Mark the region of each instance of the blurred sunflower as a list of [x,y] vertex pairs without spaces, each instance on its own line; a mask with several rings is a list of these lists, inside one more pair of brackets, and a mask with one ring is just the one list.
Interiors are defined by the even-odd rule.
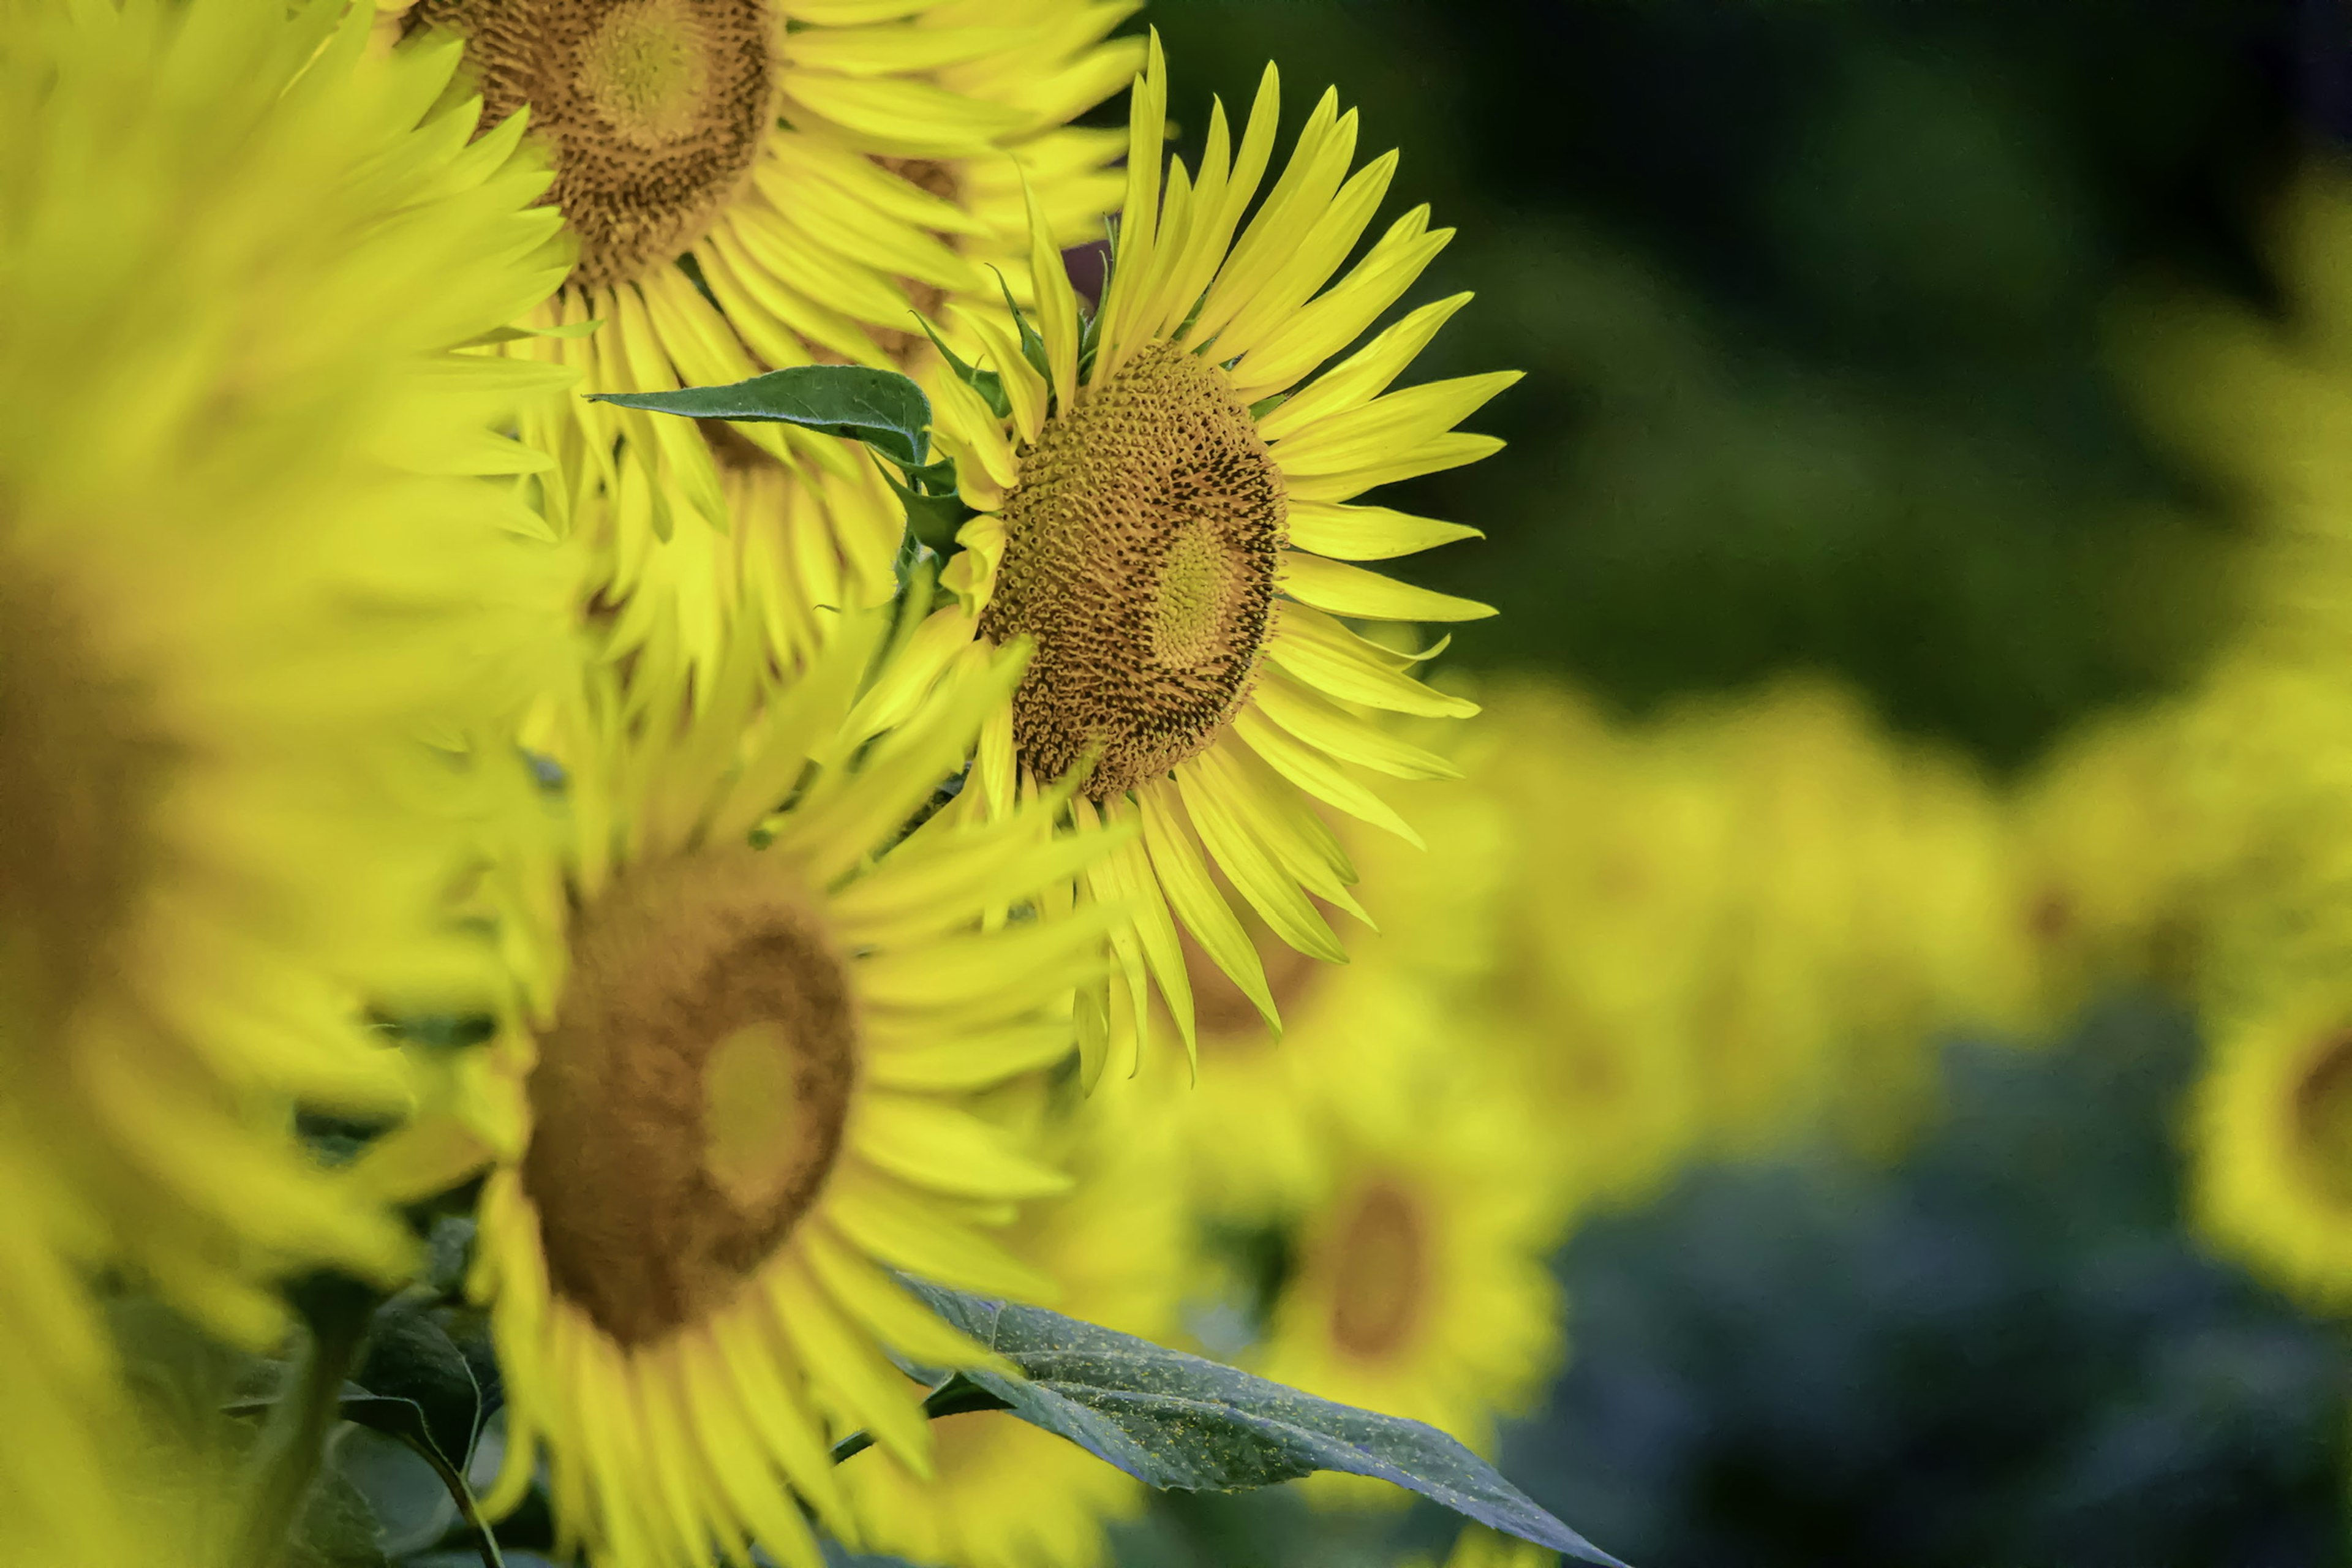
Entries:
[[[1135,1513],[1142,1500],[1139,1483],[1067,1441],[1003,1412],[974,1412],[942,1418],[932,1425],[936,1448],[933,1475],[920,1478],[887,1453],[864,1455],[844,1466],[840,1476],[870,1548],[916,1563],[965,1568],[1092,1568],[1106,1558],[1105,1521]],[[1055,1283],[1056,1310],[1093,1323],[1164,1343],[1175,1334],[1189,1254],[1181,1191],[1168,1140],[1140,1118],[1141,1103],[1097,1096],[1066,1110],[1047,1136],[1049,1147],[1070,1146],[1065,1163],[1075,1182],[1071,1193],[1028,1207],[1003,1238],[1007,1250]]]
[[2192,1103],[2193,1205],[2200,1228],[2262,1275],[2324,1310],[2340,1310],[2352,1300],[2352,1005],[2339,984],[2301,985],[2214,1028],[2208,1065]]
[[[1028,221],[1013,163],[1029,171],[1055,244],[1087,239],[1118,193],[1118,133],[1065,125],[1132,76],[1141,41],[1107,38],[1133,0],[418,0],[392,7],[391,29],[447,28],[461,36],[493,124],[523,111],[556,168],[551,199],[580,244],[577,267],[508,353],[574,365],[595,392],[637,392],[734,382],[762,371],[826,360],[929,371],[933,355],[912,314],[1028,289]],[[854,447],[777,426],[709,427],[574,399],[546,426],[525,430],[562,458],[565,481],[549,491],[551,513],[595,541],[616,655],[635,654],[641,688],[710,675],[737,615],[750,616],[785,656],[816,632],[804,604],[872,605],[889,595],[903,514],[870,461]]]
[[1017,780],[1077,780],[1079,825],[1141,823],[1142,839],[1104,862],[1090,892],[1131,910],[1117,944],[1124,1009],[1098,991],[1081,1005],[1090,1066],[1099,1066],[1112,1010],[1145,1032],[1155,984],[1191,1049],[1194,1014],[1175,927],[1180,922],[1272,1024],[1276,1013],[1263,964],[1211,874],[1213,866],[1287,945],[1324,961],[1346,956],[1315,900],[1357,915],[1350,858],[1317,812],[1318,803],[1410,837],[1411,830],[1348,766],[1405,777],[1448,776],[1450,766],[1361,716],[1360,709],[1460,717],[1475,705],[1430,689],[1409,673],[1417,659],[1360,637],[1338,618],[1455,621],[1491,614],[1486,606],[1402,584],[1346,563],[1408,554],[1475,531],[1347,501],[1375,486],[1475,461],[1501,444],[1454,427],[1517,377],[1504,372],[1386,391],[1467,294],[1414,310],[1328,374],[1315,374],[1396,301],[1453,234],[1429,228],[1425,205],[1405,214],[1329,289],[1389,187],[1393,153],[1350,174],[1357,121],[1328,92],[1309,117],[1285,171],[1243,228],[1273,149],[1280,94],[1270,67],[1237,148],[1214,105],[1198,182],[1176,161],[1161,183],[1165,71],[1156,46],[1133,93],[1127,184],[1109,282],[1096,315],[1083,323],[1042,210],[1032,222],[1041,372],[1002,320],[966,311],[1007,414],[959,380],[942,379],[935,400],[941,446],[956,457],[965,500],[983,513],[966,524],[948,578],[986,640],[1031,639],[1036,650],[1009,713],[984,734],[977,773],[991,799],[1010,800]]
[[334,4],[257,7],[235,0],[127,0],[117,5],[12,10],[0,58],[0,282],[13,303],[0,345],[0,1133],[52,1174],[36,1192],[83,1261],[128,1268],[224,1336],[257,1345],[281,1326],[273,1278],[315,1265],[390,1278],[408,1258],[405,1230],[293,1137],[297,1108],[379,1118],[402,1112],[413,1090],[404,1060],[366,1020],[368,1006],[442,1005],[491,994],[489,955],[440,914],[476,831],[469,780],[420,743],[514,709],[565,658],[571,569],[539,542],[507,479],[545,460],[497,433],[550,374],[452,351],[545,298],[564,266],[552,215],[531,210],[547,174],[509,132],[467,146],[475,105],[443,95],[457,60],[449,47],[366,58],[366,18]]
[[507,1463],[492,1503],[519,1500],[541,1454],[561,1526],[601,1563],[700,1563],[756,1542],[783,1563],[821,1561],[792,1491],[844,1541],[857,1535],[824,1446],[832,1426],[862,1427],[919,1476],[931,1471],[920,1397],[883,1356],[886,1344],[928,1365],[970,1365],[982,1354],[905,1293],[885,1266],[954,1286],[1034,1299],[1051,1283],[981,1233],[1066,1182],[964,1106],[965,1092],[1066,1056],[1071,1026],[1053,1004],[1100,953],[1103,922],[1084,914],[982,926],[982,916],[1067,878],[1091,846],[1051,834],[1051,801],[989,826],[941,809],[908,832],[1019,675],[1019,658],[973,647],[941,676],[915,684],[888,658],[861,697],[884,617],[850,617],[798,679],[780,682],[750,628],[741,626],[703,708],[678,693],[626,714],[608,666],[548,729],[543,748],[567,775],[562,868],[527,868],[508,896],[525,1007],[490,1047],[472,1112],[482,1152],[499,1158],[482,1193],[474,1291],[488,1303],[509,1400]]
[[[1294,1268],[1283,1286],[1253,1371],[1328,1398],[1428,1423],[1491,1456],[1496,1413],[1521,1410],[1538,1394],[1560,1358],[1563,1305],[1547,1260],[1567,1229],[1560,1196],[1529,1174],[1542,1169],[1538,1127],[1525,1107],[1439,1052],[1412,1068],[1368,1054],[1359,1070],[1383,1076],[1393,1090],[1385,1104],[1360,1103],[1337,1134],[1331,1178],[1296,1227]],[[1306,1485],[1323,1499],[1379,1506],[1403,1501],[1404,1493],[1359,1478],[1318,1474]]]
[[[1559,1554],[1486,1528],[1475,1526],[1462,1531],[1443,1568],[1558,1568]],[[1403,1568],[1424,1568],[1429,1559],[1410,1559]]]
[[2106,719],[2078,731],[2039,764],[2013,806],[2026,869],[2025,903],[2018,914],[2035,951],[2042,1020],[2058,1026],[2103,988],[2153,982],[2185,987],[2193,967],[2194,884],[2202,837],[2192,788],[2191,710],[2185,702]]
[[1541,1151],[1547,1178],[1591,1201],[1633,1201],[1650,1190],[1696,1139],[1698,1101],[1688,999],[1699,987],[1727,825],[1726,795],[1714,776],[1610,726],[1571,692],[1531,682],[1482,693],[1487,711],[1456,753],[1469,779],[1458,793],[1485,802],[1512,830],[1487,852],[1502,872],[1493,975],[1458,1032],[1494,1053],[1510,1081],[1557,1131]]

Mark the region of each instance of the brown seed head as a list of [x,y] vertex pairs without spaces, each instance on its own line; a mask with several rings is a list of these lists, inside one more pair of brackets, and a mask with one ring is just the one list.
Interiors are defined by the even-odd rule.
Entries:
[[689,856],[632,872],[581,916],[572,943],[571,980],[528,1087],[536,1124],[521,1175],[539,1213],[551,1285],[620,1343],[643,1344],[719,1308],[776,1250],[815,1201],[838,1156],[856,1086],[857,1029],[848,981],[810,900],[791,884],[783,867],[747,848]]
[[1280,478],[1250,416],[1219,367],[1169,342],[1150,344],[1070,410],[1047,422],[1003,510],[1008,536],[993,600],[982,618],[982,634],[1001,644],[1026,635],[1035,647],[1014,702],[1014,734],[1022,763],[1045,779],[1057,779],[1089,754],[1097,756],[1085,793],[1099,801],[1166,773],[1209,745],[1246,700],[1273,619],[1275,574],[1286,535],[1286,501]]
[[1410,1196],[1385,1180],[1375,1180],[1356,1197],[1353,1209],[1336,1233],[1330,1329],[1335,1344],[1360,1359],[1380,1359],[1402,1344],[1423,1316],[1431,1259],[1424,1216]]
[[467,57],[483,93],[486,129],[528,105],[532,127],[551,147],[556,176],[549,195],[579,240],[580,252],[572,280],[587,289],[623,283],[669,263],[698,241],[747,181],[776,111],[778,23],[764,0],[421,0],[407,26],[446,25],[465,36]]
[[2331,1036],[2311,1058],[2304,1074],[2295,1085],[2293,1110],[2297,1148],[2312,1178],[2334,1199],[2352,1210],[2352,1030]]
[[149,700],[137,682],[110,671],[62,592],[0,562],[0,994],[37,1035],[66,1014],[117,965],[121,939],[162,856],[152,828],[152,811],[177,750],[153,719]]

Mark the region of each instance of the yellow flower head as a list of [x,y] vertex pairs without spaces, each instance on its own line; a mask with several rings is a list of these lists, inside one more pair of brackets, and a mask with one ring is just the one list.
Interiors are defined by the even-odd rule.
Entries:
[[2130,983],[2186,983],[2190,966],[2198,861],[2209,853],[2195,784],[2211,774],[2190,750],[2213,733],[2186,703],[2107,719],[2076,732],[2039,765],[2015,806],[2026,877],[2026,904],[2020,916],[2034,949],[2043,1020],[2056,1026],[2102,989]]
[[982,1233],[1066,1182],[965,1107],[964,1093],[1066,1056],[1070,979],[1099,960],[1102,922],[1084,915],[1002,921],[1094,850],[1050,833],[1051,801],[989,826],[950,805],[908,832],[1019,674],[1019,658],[971,647],[937,681],[909,682],[894,660],[868,681],[882,618],[853,616],[796,679],[778,682],[748,628],[740,629],[705,708],[689,710],[684,694],[625,714],[606,671],[550,731],[545,746],[568,776],[562,874],[519,879],[513,919],[531,933],[518,963],[530,1007],[495,1044],[474,1114],[502,1156],[483,1191],[475,1290],[488,1300],[511,1404],[501,1503],[519,1495],[543,1452],[558,1520],[604,1563],[699,1563],[756,1541],[782,1562],[814,1565],[819,1556],[786,1485],[846,1541],[856,1533],[824,1443],[839,1429],[862,1427],[917,1474],[929,1473],[929,1442],[917,1392],[883,1358],[887,1344],[929,1365],[968,1364],[980,1353],[901,1290],[886,1266],[959,1287],[1034,1297],[1050,1286]]
[[[1358,1102],[1336,1132],[1331,1179],[1297,1222],[1295,1271],[1283,1288],[1255,1372],[1327,1398],[1428,1423],[1491,1455],[1496,1413],[1522,1411],[1541,1390],[1561,1356],[1562,1300],[1547,1261],[1566,1231],[1558,1197],[1545,1187],[1538,1123],[1523,1102],[1465,1077],[1441,1055],[1423,1058],[1418,1068],[1369,1051],[1359,1070],[1391,1073],[1400,1091],[1385,1103]],[[1308,1485],[1326,1497],[1358,1502],[1402,1502],[1404,1494],[1356,1478],[1317,1476]]]
[[488,995],[488,957],[447,931],[436,910],[474,833],[467,781],[419,742],[510,710],[562,655],[569,577],[502,480],[542,460],[496,433],[546,374],[451,351],[542,300],[562,273],[552,216],[530,209],[547,174],[509,132],[466,145],[477,105],[447,94],[454,48],[365,58],[365,26],[339,6],[127,0],[120,5],[13,7],[0,24],[0,281],[11,303],[0,350],[0,1135],[53,1171],[58,1227],[89,1260],[128,1267],[219,1331],[255,1343],[280,1324],[270,1278],[316,1264],[386,1276],[404,1264],[404,1232],[291,1137],[297,1106],[379,1117],[402,1111],[411,1092],[402,1057],[365,1025],[365,1008]]
[[[1140,40],[1105,38],[1133,0],[418,0],[391,26],[399,32],[444,27],[461,37],[493,122],[521,113],[556,168],[551,198],[579,243],[579,259],[562,293],[529,323],[555,332],[518,341],[509,352],[577,366],[592,392],[659,392],[824,360],[928,372],[934,359],[913,312],[1000,299],[999,273],[1026,299],[1029,235],[1015,161],[1038,186],[1057,243],[1084,239],[1117,194],[1117,134],[1065,125],[1133,74]],[[709,678],[738,616],[749,616],[783,656],[803,650],[821,628],[806,606],[873,605],[888,596],[902,515],[870,460],[845,444],[771,426],[724,429],[577,401],[533,435],[563,459],[565,483],[550,490],[551,511],[595,540],[616,655],[636,655],[640,686]]]
[[2275,998],[2215,1025],[2208,1066],[2195,1096],[2192,1123],[2194,1214],[2202,1231],[2263,1276],[2324,1310],[2341,1310],[2352,1298],[2352,1008],[2340,984],[2312,984],[2283,990]]
[[[992,796],[1010,798],[1017,776],[1047,782],[1080,777],[1080,823],[1142,824],[1142,840],[1103,866],[1094,893],[1129,904],[1133,924],[1119,941],[1121,984],[1139,1034],[1156,984],[1189,1045],[1194,1034],[1177,921],[1272,1022],[1276,1009],[1259,957],[1211,876],[1213,866],[1285,943],[1322,960],[1345,956],[1315,900],[1354,915],[1350,858],[1318,815],[1317,803],[1411,837],[1353,769],[1408,777],[1446,776],[1448,765],[1360,716],[1360,708],[1433,715],[1466,715],[1474,705],[1430,690],[1409,674],[1415,658],[1363,639],[1338,618],[1458,620],[1490,614],[1485,606],[1404,585],[1347,563],[1410,553],[1472,531],[1348,501],[1377,485],[1475,461],[1500,443],[1453,428],[1517,376],[1480,375],[1386,392],[1466,294],[1413,310],[1340,364],[1317,374],[1399,298],[1451,237],[1417,206],[1394,224],[1346,275],[1332,282],[1389,187],[1393,153],[1350,174],[1357,120],[1327,93],[1245,228],[1273,151],[1279,90],[1269,68],[1238,146],[1215,107],[1197,182],[1179,161],[1161,177],[1165,76],[1156,49],[1135,90],[1124,200],[1110,280],[1094,321],[1083,324],[1042,212],[1033,223],[1043,373],[1033,367],[1003,320],[966,314],[1010,412],[1001,418],[971,386],[945,379],[935,393],[941,445],[958,457],[964,498],[984,514],[967,524],[949,577],[988,641],[1030,640],[1036,650],[1007,718],[985,735],[977,768]],[[1099,1035],[1105,1004],[1091,998],[1080,1022]]]

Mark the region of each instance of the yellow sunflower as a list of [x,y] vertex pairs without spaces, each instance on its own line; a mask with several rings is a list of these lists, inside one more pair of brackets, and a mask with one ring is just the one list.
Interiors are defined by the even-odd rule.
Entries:
[[[843,1467],[842,1480],[871,1549],[919,1563],[967,1568],[1091,1568],[1105,1559],[1105,1521],[1133,1514],[1141,1503],[1140,1483],[1076,1446],[1003,1412],[950,1415],[935,1423],[935,1472],[923,1479],[885,1452],[861,1455]],[[1169,1141],[1152,1127],[1139,1102],[1097,1097],[1065,1110],[1047,1137],[1049,1146],[1071,1145],[1066,1163],[1076,1185],[1067,1195],[1037,1203],[1003,1237],[1009,1250],[1056,1286],[1055,1310],[1161,1343],[1175,1336],[1189,1255],[1181,1194]]]
[[2208,1066],[2194,1096],[2191,1125],[2193,1210],[2201,1231],[2264,1277],[2325,1310],[2339,1310],[2352,1301],[2352,1001],[2338,984],[2284,987],[2278,998],[2214,1025]]
[[623,1565],[738,1559],[750,1542],[787,1563],[820,1561],[793,1492],[845,1541],[856,1533],[824,1444],[858,1426],[919,1475],[931,1465],[919,1395],[883,1356],[887,1344],[929,1365],[969,1364],[979,1353],[900,1289],[885,1267],[965,1288],[1034,1298],[1051,1284],[982,1234],[1066,1181],[965,1106],[966,1091],[1047,1064],[1069,1052],[1068,987],[1101,958],[1103,922],[1091,915],[992,918],[1067,877],[1093,847],[1051,834],[1051,801],[988,825],[950,804],[909,831],[1018,676],[1020,658],[971,646],[936,679],[910,680],[901,658],[865,679],[884,628],[873,614],[850,616],[796,679],[779,682],[751,629],[741,626],[700,710],[679,692],[625,714],[610,669],[595,671],[544,742],[564,774],[562,877],[534,889],[530,845],[510,905],[523,1005],[485,1057],[473,1120],[497,1163],[483,1189],[474,1291],[488,1303],[509,1398],[507,1461],[493,1503],[518,1499],[541,1454],[558,1521],[600,1563]]
[[2193,786],[2200,773],[2191,704],[2176,703],[2105,719],[2077,731],[2038,764],[2013,807],[2026,868],[2026,903],[2018,915],[2035,951],[2042,1019],[2057,1026],[2102,990],[2130,984],[2186,984],[2193,964],[2195,892],[2205,838]]
[[1427,849],[1343,822],[1334,833],[1366,872],[1364,907],[1373,924],[1357,935],[1348,965],[1325,964],[1286,944],[1246,905],[1236,913],[1263,967],[1266,988],[1284,1022],[1279,1034],[1188,932],[1179,934],[1202,1071],[1186,1085],[1186,1063],[1169,1053],[1145,1063],[1134,1093],[1168,1103],[1162,1114],[1181,1144],[1185,1182],[1198,1208],[1220,1220],[1248,1224],[1297,1209],[1327,1181],[1336,1101],[1381,1090],[1357,1066],[1370,1038],[1412,1043],[1430,1053],[1484,1047],[1478,1027],[1464,1027],[1457,1011],[1481,995],[1498,944],[1498,889],[1512,827],[1487,797],[1467,790],[1410,785]]
[[132,1],[13,12],[0,61],[0,276],[12,304],[0,345],[0,1124],[54,1171],[82,1259],[131,1269],[222,1334],[257,1344],[280,1326],[271,1278],[317,1264],[384,1276],[405,1259],[405,1233],[292,1137],[297,1107],[382,1117],[405,1108],[409,1075],[365,1009],[490,995],[489,955],[446,928],[437,910],[475,830],[468,781],[418,742],[515,708],[566,653],[570,578],[510,484],[545,460],[497,433],[549,374],[452,350],[544,299],[564,265],[552,216],[530,208],[547,176],[510,132],[467,145],[477,105],[444,92],[457,61],[453,47],[366,58],[365,20],[332,5],[257,7],[238,0]]
[[1287,166],[1243,226],[1273,152],[1279,93],[1270,68],[1237,146],[1215,106],[1198,181],[1177,161],[1161,179],[1165,73],[1156,47],[1133,94],[1127,184],[1110,280],[1093,320],[1082,323],[1043,215],[1033,223],[1043,373],[1030,364],[1003,320],[965,314],[1009,414],[1000,418],[972,386],[942,379],[934,402],[940,437],[975,509],[947,577],[985,640],[1032,639],[1036,652],[1008,714],[985,733],[975,771],[992,798],[1012,798],[1016,780],[1077,779],[1079,826],[1141,824],[1142,837],[1104,863],[1089,891],[1132,910],[1118,942],[1123,1006],[1082,997],[1081,1035],[1098,1067],[1111,1010],[1142,1033],[1156,984],[1190,1046],[1194,1015],[1176,929],[1181,924],[1271,1023],[1276,1010],[1262,963],[1211,872],[1213,867],[1286,944],[1321,960],[1345,957],[1317,901],[1354,915],[1353,867],[1317,805],[1411,836],[1353,769],[1406,777],[1448,776],[1450,766],[1362,717],[1361,709],[1458,717],[1475,705],[1432,690],[1409,673],[1417,659],[1358,637],[1340,618],[1454,621],[1490,614],[1486,606],[1405,585],[1348,563],[1417,552],[1474,531],[1349,501],[1374,486],[1480,459],[1501,444],[1454,427],[1517,377],[1493,374],[1387,390],[1466,294],[1413,310],[1335,368],[1315,374],[1395,302],[1452,236],[1414,207],[1330,287],[1385,194],[1396,160],[1386,154],[1351,174],[1357,121],[1328,92],[1309,117]]
[[1457,1027],[1465,1041],[1482,1045],[1557,1131],[1545,1148],[1548,1178],[1590,1201],[1635,1201],[1666,1174],[1697,1135],[1700,1100],[1689,1016],[1710,955],[1706,937],[1719,903],[1729,804],[1716,774],[1637,734],[1612,727],[1572,692],[1528,681],[1481,693],[1487,711],[1456,752],[1468,778],[1459,789],[1508,825],[1485,852],[1500,871],[1493,976],[1470,998],[1474,1008]]
[[[998,300],[1006,283],[1027,299],[1029,233],[1015,162],[1035,184],[1057,244],[1087,238],[1117,195],[1118,135],[1064,123],[1126,83],[1141,41],[1106,38],[1133,0],[415,0],[385,25],[400,33],[444,27],[461,36],[493,123],[522,111],[556,167],[550,197],[580,243],[576,268],[508,353],[573,365],[595,392],[644,392],[719,383],[821,360],[929,371],[934,359],[913,313]],[[788,656],[814,631],[803,604],[872,605],[889,595],[902,513],[868,459],[853,447],[775,426],[709,427],[578,400],[525,434],[559,455],[565,479],[549,493],[550,512],[598,543],[601,593],[614,609],[614,652],[636,656],[641,689],[710,673],[737,615],[750,616]]]
[[[1547,1260],[1566,1232],[1560,1199],[1541,1179],[1540,1131],[1525,1106],[1442,1052],[1412,1065],[1390,1063],[1369,1052],[1359,1070],[1386,1077],[1393,1089],[1384,1102],[1359,1101],[1336,1134],[1332,1173],[1323,1192],[1298,1220],[1293,1272],[1285,1284],[1252,1370],[1327,1398],[1427,1423],[1492,1456],[1496,1413],[1521,1411],[1541,1390],[1561,1357],[1563,1303]],[[1354,1478],[1318,1475],[1307,1485],[1328,1500],[1402,1502],[1396,1489]]]
[[[1474,1526],[1462,1531],[1443,1568],[1557,1568],[1560,1561],[1559,1554],[1534,1544],[1481,1527]],[[1426,1558],[1409,1559],[1403,1568],[1427,1568],[1431,1561]]]

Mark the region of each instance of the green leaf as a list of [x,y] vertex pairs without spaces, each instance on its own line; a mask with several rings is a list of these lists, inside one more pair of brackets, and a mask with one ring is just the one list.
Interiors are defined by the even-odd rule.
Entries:
[[1013,1412],[1159,1489],[1231,1490],[1260,1487],[1326,1470],[1378,1478],[1411,1489],[1481,1523],[1605,1568],[1625,1567],[1532,1501],[1456,1440],[1423,1424],[1348,1407],[1225,1366],[1052,1312],[943,1289],[908,1278],[904,1282],[950,1323],[1021,1369],[1022,1377],[969,1369],[941,1386],[940,1395],[962,1382],[1002,1401]]
[[283,1561],[283,1568],[389,1568],[389,1561],[382,1547],[379,1521],[364,1496],[349,1480],[331,1469],[318,1476],[307,1498]]
[[484,1568],[503,1568],[503,1558],[491,1526],[483,1517],[462,1471],[436,1444],[425,1410],[413,1399],[347,1392],[340,1400],[339,1414],[341,1418],[400,1440],[431,1466],[456,1503],[460,1515],[473,1530]]
[[[353,1379],[372,1395],[386,1396],[415,1405],[432,1447],[450,1464],[461,1468],[469,1458],[481,1413],[480,1391],[466,1357],[422,1303],[401,1301],[381,1310],[373,1323],[364,1358]],[[359,1420],[346,1411],[343,1419]]]
[[737,383],[661,393],[593,394],[589,400],[688,417],[787,424],[863,442],[901,468],[922,467],[927,458],[931,413],[927,396],[912,380],[898,373],[856,365],[806,365],[772,372]]

